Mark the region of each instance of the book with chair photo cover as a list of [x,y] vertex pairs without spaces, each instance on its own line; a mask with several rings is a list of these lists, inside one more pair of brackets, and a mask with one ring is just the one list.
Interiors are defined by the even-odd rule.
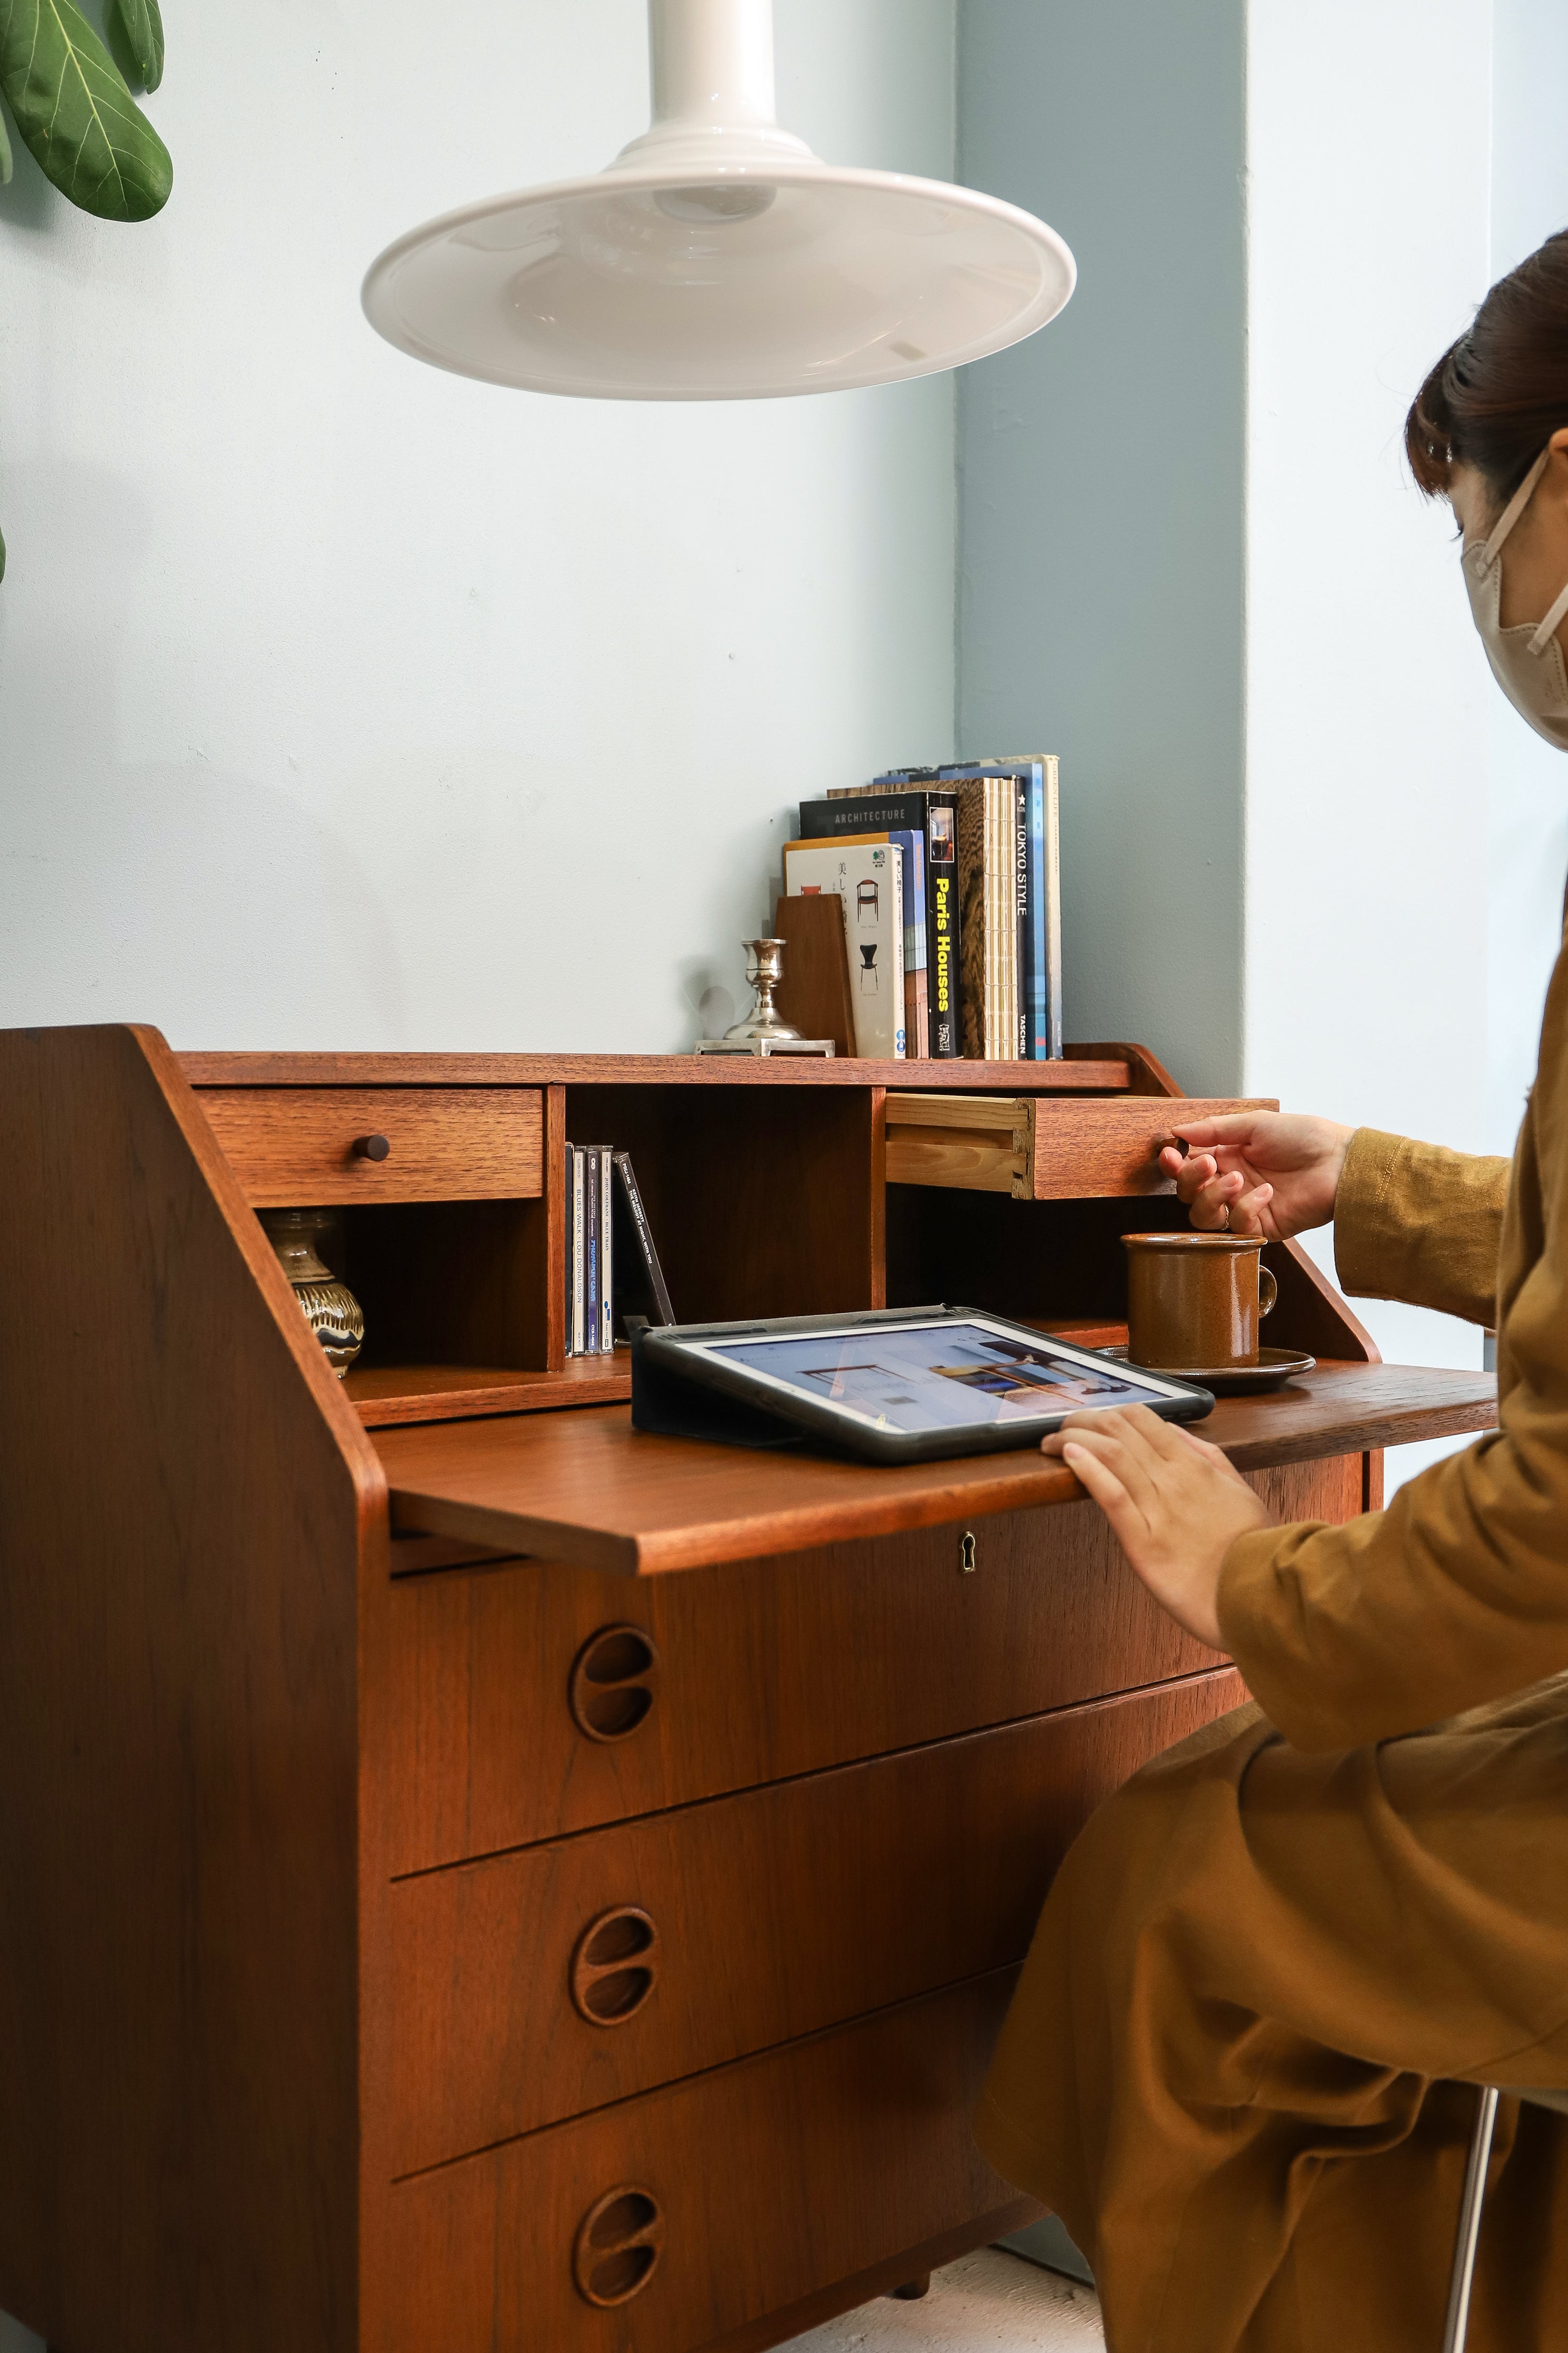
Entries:
[[799,840],[785,845],[783,855],[784,892],[787,897],[835,893],[842,900],[857,1056],[885,1060],[907,1058],[904,970],[904,922],[900,852],[888,841],[851,840]]
[[825,841],[888,842],[899,851],[904,919],[903,941],[906,1055],[912,1059],[927,1059],[931,1053],[932,1023],[928,961],[929,946],[928,904],[924,824],[885,829],[868,823],[849,830],[836,824],[821,836],[802,838]]

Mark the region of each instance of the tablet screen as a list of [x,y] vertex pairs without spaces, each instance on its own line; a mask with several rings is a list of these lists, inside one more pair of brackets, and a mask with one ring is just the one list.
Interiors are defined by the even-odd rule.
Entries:
[[977,1317],[694,1345],[712,1359],[746,1367],[773,1386],[831,1406],[879,1427],[917,1433],[972,1425],[993,1425],[1086,1409],[1144,1403],[1186,1394],[1182,1388],[1062,1346],[1043,1336],[1032,1342]]

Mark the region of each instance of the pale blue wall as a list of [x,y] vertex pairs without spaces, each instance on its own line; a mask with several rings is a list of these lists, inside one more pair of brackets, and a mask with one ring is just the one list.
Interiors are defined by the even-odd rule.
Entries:
[[1064,234],[1079,261],[1080,286],[1059,321],[1018,348],[961,372],[957,741],[967,754],[1047,749],[1062,754],[1066,1009],[1068,1038],[1134,1037],[1154,1046],[1189,1092],[1233,1091],[1241,1070],[1244,318],[1243,0],[960,0],[958,177],[1038,213]]

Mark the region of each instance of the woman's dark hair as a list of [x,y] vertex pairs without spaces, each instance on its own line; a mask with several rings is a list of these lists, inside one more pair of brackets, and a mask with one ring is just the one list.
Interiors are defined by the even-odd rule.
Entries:
[[1453,465],[1470,464],[1483,476],[1500,504],[1510,498],[1553,433],[1568,424],[1568,229],[1556,234],[1489,290],[1468,332],[1458,339],[1428,375],[1408,413],[1405,432],[1407,456],[1417,483],[1429,497],[1445,492]]

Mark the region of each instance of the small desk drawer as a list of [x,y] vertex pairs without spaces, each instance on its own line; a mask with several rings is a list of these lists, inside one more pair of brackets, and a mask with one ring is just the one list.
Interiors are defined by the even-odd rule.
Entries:
[[[542,1112],[541,1090],[525,1088],[284,1089],[202,1090],[201,1105],[253,1207],[301,1207],[339,1203],[494,1199],[536,1197],[542,1191]],[[384,1156],[373,1156],[363,1148],[375,1138],[387,1146]]]
[[1151,1757],[1246,1698],[1239,1675],[1228,1671],[605,1830],[569,1841],[398,1882],[391,1894],[394,2171],[409,2174],[601,2105],[1022,1959],[1057,1864],[1093,1807]]
[[824,2314],[809,2305],[846,2283],[834,2311],[895,2285],[919,2266],[898,2267],[908,2253],[941,2262],[1021,2223],[1037,2211],[987,2166],[973,2141],[972,2111],[1014,1979],[1008,1971],[400,2183],[390,2194],[384,2255],[366,2268],[364,2341],[394,2353],[688,2353],[691,2347],[774,2344]]

